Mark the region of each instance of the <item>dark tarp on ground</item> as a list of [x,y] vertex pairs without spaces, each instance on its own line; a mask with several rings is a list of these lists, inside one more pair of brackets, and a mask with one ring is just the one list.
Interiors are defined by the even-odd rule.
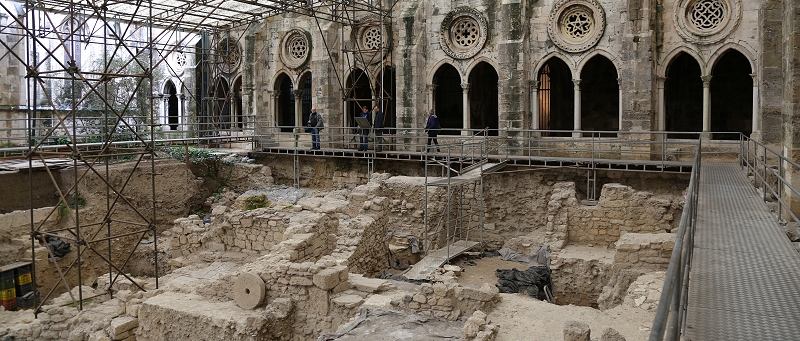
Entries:
[[531,296],[541,300],[549,300],[545,291],[545,287],[552,294],[551,270],[545,266],[533,266],[524,271],[520,271],[515,268],[510,270],[506,269],[496,269],[495,274],[498,279],[499,284],[496,285],[499,289],[501,293],[527,293]]

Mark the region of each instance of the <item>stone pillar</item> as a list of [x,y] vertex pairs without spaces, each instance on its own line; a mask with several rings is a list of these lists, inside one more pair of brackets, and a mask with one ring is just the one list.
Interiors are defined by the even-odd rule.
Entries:
[[666,77],[657,77],[658,99],[658,111],[657,130],[661,131],[665,131],[665,91],[664,89],[665,85]]
[[255,124],[254,123],[258,118],[256,112],[253,107],[253,86],[243,86],[242,89],[241,100],[242,98],[242,118],[243,130],[254,129]]
[[292,91],[295,98],[295,127],[298,132],[302,132],[301,127],[305,125],[302,121],[302,98],[304,90],[302,89],[296,89]]
[[270,102],[269,104],[271,119],[273,123],[271,126],[277,127],[279,125],[278,114],[278,102],[280,94],[280,90],[269,91],[270,97]]
[[759,110],[760,106],[759,99],[759,86],[757,74],[755,73],[749,75],[753,78],[752,118],[751,138],[753,139],[760,140]]
[[162,108],[163,108],[161,117],[159,119],[159,123],[161,124],[162,128],[167,128],[163,130],[170,130],[169,121],[169,100],[170,94],[168,93],[164,93],[166,94],[161,94],[162,104]]
[[712,77],[711,75],[701,76],[703,84],[703,93],[702,124],[702,132],[704,133],[704,137],[708,138],[712,137],[708,134],[710,131],[710,93],[710,82]]
[[432,84],[428,84],[430,85],[427,85],[429,107],[425,109],[425,113],[427,114],[428,110],[433,109],[435,109],[435,90],[437,86],[438,85]]
[[470,83],[461,83],[462,90],[463,112],[462,122],[463,129],[460,135],[469,136],[470,132],[465,129],[471,129],[470,120],[469,99],[469,95]]
[[581,131],[581,98],[580,85],[581,79],[573,79],[574,87],[574,118],[573,137],[577,138],[581,136],[580,129]]
[[539,130],[539,107],[538,92],[539,80],[534,80],[530,81],[532,117],[531,120],[532,124],[531,125],[531,129],[535,130]]
[[619,78],[617,79],[618,83],[618,131],[622,131],[622,99],[623,95],[622,86],[622,80],[623,79]]

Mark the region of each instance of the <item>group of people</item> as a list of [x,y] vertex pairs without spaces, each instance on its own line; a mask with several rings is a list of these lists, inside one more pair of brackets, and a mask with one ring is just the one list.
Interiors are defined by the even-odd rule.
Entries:
[[[359,116],[369,122],[369,126],[374,129],[376,144],[375,152],[383,152],[383,139],[385,116],[384,112],[376,105],[371,113],[368,106],[363,106],[361,116]],[[438,134],[441,127],[438,118],[435,114],[433,109],[430,109],[427,114],[428,115],[425,128],[428,137],[426,145],[426,151],[429,151],[432,143],[436,146],[436,151],[439,152]],[[319,133],[324,127],[322,116],[313,107],[307,123],[312,135],[312,150],[320,150],[320,138]],[[358,151],[368,151],[370,128],[362,128],[360,132]],[[372,112],[374,112],[374,123]]]

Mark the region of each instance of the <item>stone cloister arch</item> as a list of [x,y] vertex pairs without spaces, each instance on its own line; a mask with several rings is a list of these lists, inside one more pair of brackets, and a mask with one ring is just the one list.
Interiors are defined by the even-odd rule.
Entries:
[[618,131],[620,116],[619,86],[618,75],[616,67],[607,57],[598,54],[590,58],[581,69],[579,82],[581,94],[580,101],[581,130],[608,131]]
[[498,99],[498,73],[492,65],[486,62],[480,62],[470,71],[468,79],[469,83],[468,87],[469,119],[468,126],[472,129],[481,129],[486,128],[490,129],[490,135],[497,135],[499,126]]
[[231,113],[230,88],[227,80],[223,77],[218,77],[214,83],[212,107],[212,128],[218,133],[219,130],[227,130],[231,128]]
[[[703,92],[704,80],[699,62],[692,56],[685,52],[679,52],[669,63],[666,70],[666,78],[664,82],[664,130],[670,132],[698,132],[703,130]],[[668,137],[679,138],[691,138],[696,136],[681,134],[669,134]]]
[[749,136],[753,130],[753,81],[750,61],[740,52],[734,49],[727,49],[711,68],[710,99],[711,131],[732,132],[712,134],[714,139],[739,139],[738,132]]
[[[537,72],[538,122],[538,128],[542,130],[573,130],[575,121],[574,93],[575,86],[570,68],[561,58],[553,56],[546,61]],[[552,132],[544,134],[550,136],[571,136],[571,132]]]
[[280,129],[281,132],[292,132],[293,128],[295,125],[295,102],[293,92],[293,85],[289,76],[281,72],[276,79],[274,87],[276,104],[274,106],[277,125]]
[[[444,62],[435,72],[432,83],[434,87],[434,109],[437,116],[443,129],[440,134],[460,134],[459,130],[445,130],[448,128],[461,129],[465,127],[463,119],[463,92],[461,79],[461,75],[453,65]],[[422,118],[423,122],[426,119]]]
[[168,80],[165,85],[163,93],[167,98],[165,102],[166,106],[165,111],[166,123],[169,130],[178,130],[180,122],[180,116],[178,96],[176,87],[172,80]]
[[358,126],[355,120],[355,117],[359,117],[362,111],[362,106],[372,107],[372,92],[369,77],[366,72],[359,68],[354,68],[351,71],[346,80],[347,84],[346,102],[347,113],[345,119],[344,126],[354,127]]

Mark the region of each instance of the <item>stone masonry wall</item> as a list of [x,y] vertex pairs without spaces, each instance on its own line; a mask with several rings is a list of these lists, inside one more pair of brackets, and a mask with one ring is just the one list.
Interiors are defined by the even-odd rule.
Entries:
[[650,233],[629,233],[624,235],[616,242],[615,266],[622,268],[630,268],[660,270],[664,270],[668,267],[671,255],[675,244],[676,234],[672,233],[660,233],[656,234]]
[[456,320],[459,316],[470,316],[476,311],[491,311],[499,301],[499,291],[496,287],[485,283],[480,289],[460,286],[455,283],[447,283],[438,282],[434,284],[426,283],[421,285],[418,293],[411,295],[406,295],[401,301],[392,303],[406,310],[410,310],[419,314]]

